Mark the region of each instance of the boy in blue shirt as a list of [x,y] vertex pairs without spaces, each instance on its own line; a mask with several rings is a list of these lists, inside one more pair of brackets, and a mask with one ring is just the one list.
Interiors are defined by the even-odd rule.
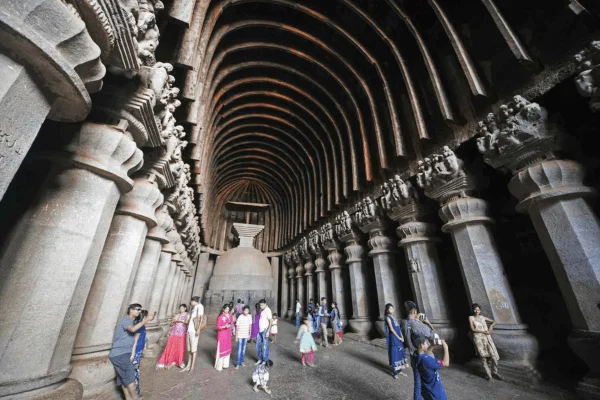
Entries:
[[432,353],[427,353],[430,346],[429,339],[421,336],[415,339],[417,350],[417,359],[416,364],[421,383],[421,394],[425,400],[447,400],[447,398],[438,371],[443,367],[448,367],[450,363],[449,356],[448,346],[444,339],[442,345],[444,349],[444,355],[443,360],[436,359]]

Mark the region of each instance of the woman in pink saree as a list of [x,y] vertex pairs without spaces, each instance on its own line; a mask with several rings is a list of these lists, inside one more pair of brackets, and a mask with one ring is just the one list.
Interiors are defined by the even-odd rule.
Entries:
[[222,371],[223,368],[229,368],[230,356],[232,352],[232,340],[231,329],[233,321],[233,318],[230,312],[230,308],[228,304],[224,305],[220,314],[217,319],[216,327],[217,329],[217,342],[215,367],[218,371]]
[[185,365],[186,337],[189,319],[189,315],[187,312],[187,304],[180,304],[179,314],[175,316],[171,322],[172,328],[166,345],[156,365],[156,369],[163,368],[170,369],[174,364],[184,369]]

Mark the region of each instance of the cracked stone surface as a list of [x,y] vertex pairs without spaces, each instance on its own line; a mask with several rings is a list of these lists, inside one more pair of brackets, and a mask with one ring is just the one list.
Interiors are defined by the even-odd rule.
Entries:
[[[251,377],[256,356],[255,344],[248,344],[245,366],[235,371],[232,364],[230,368],[219,372],[213,368],[216,343],[216,332],[209,328],[201,333],[196,370],[192,376],[175,367],[169,370],[154,370],[155,359],[142,359],[141,386],[144,399],[202,399],[207,400],[220,399],[299,399],[356,400],[375,399],[412,399],[413,381],[411,368],[407,370],[407,376],[394,381],[389,370],[386,351],[378,347],[345,339],[342,344],[328,349],[322,347],[314,354],[317,368],[301,367],[298,345],[293,343],[297,328],[286,321],[280,319],[278,344],[271,344],[270,358],[275,362],[269,385],[272,391],[270,396],[264,392],[253,393]],[[503,382],[490,383],[462,366],[453,365],[441,371],[441,377],[449,399],[481,400],[483,394],[487,400],[503,399],[520,400],[564,399],[575,398],[558,392],[554,394],[542,393]]]

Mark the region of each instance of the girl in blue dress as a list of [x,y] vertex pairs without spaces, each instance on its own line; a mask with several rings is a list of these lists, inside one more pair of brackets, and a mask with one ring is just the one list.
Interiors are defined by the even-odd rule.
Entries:
[[408,362],[404,347],[404,339],[398,322],[394,316],[394,308],[392,304],[388,303],[385,307],[384,316],[384,325],[389,361],[392,371],[394,379],[399,379],[398,375],[407,376],[403,371],[408,365]]

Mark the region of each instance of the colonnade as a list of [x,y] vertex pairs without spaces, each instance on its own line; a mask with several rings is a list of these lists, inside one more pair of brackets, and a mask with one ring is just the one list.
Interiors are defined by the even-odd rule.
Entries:
[[[108,358],[116,325],[131,303],[137,303],[158,316],[147,326],[147,355],[156,355],[156,343],[167,333],[169,320],[178,310],[178,305],[189,300],[200,252],[200,234],[189,166],[182,161],[185,133],[172,114],[180,104],[170,64],[158,62],[153,54],[159,39],[152,1],[128,16],[120,6],[106,14],[106,1],[90,10],[57,0],[21,1],[17,7],[11,2],[0,5],[1,69],[8,71],[8,91],[2,91],[0,108],[3,112],[0,129],[15,140],[7,146],[17,151],[1,156],[3,167],[0,182],[0,198],[8,187],[46,117],[71,124],[55,124],[39,133],[52,136],[52,144],[41,154],[31,154],[31,163],[41,158],[52,165],[33,200],[6,235],[0,254],[0,362],[6,366],[0,376],[0,397],[77,399],[83,397],[109,398],[115,392],[114,369]],[[11,110],[22,109],[26,103],[28,112],[10,114]],[[114,75],[105,76],[105,64],[111,66]],[[90,93],[98,92],[91,102]]]
[[[401,309],[403,300],[412,299],[427,316],[441,336],[450,340],[457,336],[456,322],[449,317],[447,288],[441,278],[443,265],[437,253],[436,244],[439,240],[431,199],[440,204],[437,213],[443,224],[440,230],[451,237],[469,303],[478,303],[497,323],[493,334],[501,359],[503,372],[517,379],[527,377],[535,381],[538,344],[522,319],[498,251],[492,228],[494,220],[486,200],[474,196],[482,187],[483,179],[469,170],[450,148],[444,147],[441,154],[433,154],[419,163],[419,170],[415,178],[403,179],[398,175],[381,185],[375,196],[366,198],[317,230],[311,232],[284,255],[284,260],[289,269],[289,316],[296,298],[305,303],[303,285],[311,286],[312,263],[301,264],[300,260],[318,256],[324,251],[329,251],[329,267],[332,279],[333,298],[352,332],[365,336],[375,329],[382,333],[382,310],[387,302]],[[598,353],[599,320],[597,307],[600,302],[600,226],[598,219],[585,199],[594,192],[583,184],[584,168],[577,162],[558,158],[561,131],[549,121],[547,110],[516,95],[512,102],[502,106],[498,113],[491,114],[478,125],[478,146],[485,162],[493,167],[513,174],[507,190],[519,200],[517,211],[529,214],[558,281],[574,327],[569,339],[570,346],[591,369],[580,388],[581,392],[592,393],[599,387],[597,364],[594,359]],[[400,293],[398,247],[403,249],[412,292]],[[369,273],[375,276],[375,285],[369,293],[366,283]],[[369,302],[377,302],[378,315],[369,314]],[[345,284],[344,274],[349,274],[349,286]],[[400,241],[395,245],[394,228]],[[344,310],[346,304],[351,304],[351,310]]]

